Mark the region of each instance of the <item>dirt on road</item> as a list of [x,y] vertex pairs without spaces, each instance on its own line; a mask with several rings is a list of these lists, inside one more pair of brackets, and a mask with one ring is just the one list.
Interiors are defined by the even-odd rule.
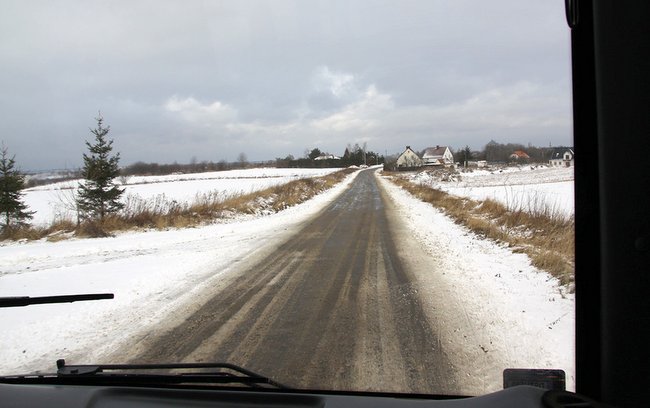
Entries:
[[458,391],[454,370],[437,335],[436,323],[430,314],[424,312],[417,283],[403,258],[419,254],[408,254],[404,241],[408,239],[391,212],[391,204],[377,183],[372,169],[359,174],[349,188],[293,236],[262,256],[246,259],[216,287],[206,289],[214,293],[208,301],[166,329],[150,335],[134,346],[132,362],[227,362],[240,365],[293,387],[307,389],[365,390],[453,394]]

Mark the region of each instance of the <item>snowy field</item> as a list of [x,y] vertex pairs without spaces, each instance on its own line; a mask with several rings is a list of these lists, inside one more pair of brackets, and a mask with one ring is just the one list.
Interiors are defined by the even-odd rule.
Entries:
[[[444,329],[439,335],[448,353],[457,367],[464,371],[464,385],[479,392],[495,391],[502,385],[502,372],[504,368],[558,368],[566,371],[567,389],[575,389],[575,355],[574,344],[575,296],[561,286],[556,278],[532,266],[527,255],[512,252],[509,248],[478,236],[466,228],[457,224],[434,207],[415,198],[390,182],[380,179],[398,208],[400,218],[406,221],[409,230],[435,262],[417,276],[424,286],[434,288],[424,300],[434,320],[440,321]],[[440,310],[450,311],[449,315],[441,317]]]
[[[217,194],[224,197],[249,193],[289,182],[301,178],[322,176],[340,169],[292,169],[262,168],[190,174],[180,174],[161,176],[134,176],[116,179],[116,183],[121,185],[126,189],[122,200],[145,200],[151,203],[158,201],[190,203],[205,194]],[[25,190],[24,201],[34,213],[33,225],[48,226],[52,221],[66,219],[75,220],[73,194],[79,184],[79,180],[73,180],[31,188]]]
[[[67,304],[0,309],[0,321],[4,327],[0,334],[0,374],[54,371],[56,358],[65,358],[71,363],[120,363],[113,352],[129,345],[134,337],[153,331],[162,320],[183,310],[186,305],[201,301],[200,295],[206,287],[216,284],[240,260],[291,233],[343,191],[353,178],[354,173],[344,182],[307,202],[272,215],[233,220],[226,223],[182,230],[121,233],[114,238],[68,240],[57,242],[6,243],[0,247],[0,296],[28,296],[107,292],[115,294],[115,299]],[[574,299],[547,273],[534,269],[525,255],[512,253],[508,248],[476,236],[454,223],[434,208],[415,199],[402,190],[385,182],[389,195],[398,205],[398,211],[419,242],[440,268],[430,296],[425,298],[432,313],[444,306],[462,311],[462,318],[438,317],[447,330],[441,335],[451,356],[458,357],[458,365],[475,389],[487,391],[497,388],[502,369],[508,367],[560,368],[566,370],[568,389],[573,389]],[[433,289],[450,294],[457,300],[454,305],[439,305]],[[418,279],[426,285],[433,275],[418,275]]]
[[518,167],[507,167],[500,169],[478,169],[471,171],[461,171],[459,178],[443,181],[426,173],[419,173],[413,176],[413,181],[442,190],[454,195],[480,200],[490,198],[502,203],[512,210],[522,210],[530,212],[538,212],[547,210],[554,214],[570,218],[574,213],[574,175],[573,168],[550,167],[540,166],[522,166]]
[[36,296],[85,293],[115,293],[115,299],[68,304],[38,305],[28,307],[0,309],[0,320],[4,329],[0,333],[0,374],[41,371],[52,372],[56,359],[66,357],[71,363],[110,362],[102,359],[117,348],[127,345],[130,337],[142,330],[151,330],[170,313],[190,301],[208,285],[212,284],[234,264],[290,231],[322,208],[348,185],[350,179],[309,201],[275,214],[258,218],[250,217],[225,223],[196,228],[178,230],[122,233],[113,238],[73,239],[57,242],[6,243],[0,247],[0,296]]

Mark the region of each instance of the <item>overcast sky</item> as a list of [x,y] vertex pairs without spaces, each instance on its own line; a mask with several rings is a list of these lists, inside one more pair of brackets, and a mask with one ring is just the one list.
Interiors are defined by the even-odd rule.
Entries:
[[392,154],[409,145],[418,150],[437,145],[482,147],[491,140],[546,146],[571,144],[570,33],[565,21],[563,0],[281,1],[3,1],[0,16],[0,137],[23,170],[78,167],[100,110],[124,166],[139,161],[166,163],[211,160],[236,160],[241,151],[252,161],[293,155],[299,157],[314,147],[340,156],[347,144],[366,143],[369,150]]

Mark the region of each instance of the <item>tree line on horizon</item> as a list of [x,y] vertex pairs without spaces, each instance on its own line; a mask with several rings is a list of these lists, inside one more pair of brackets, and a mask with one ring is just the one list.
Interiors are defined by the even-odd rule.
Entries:
[[266,167],[287,168],[329,168],[348,167],[354,165],[366,165],[382,164],[385,157],[375,152],[366,150],[358,144],[347,144],[343,155],[332,158],[321,158],[325,156],[335,156],[316,148],[306,150],[304,156],[297,158],[290,154],[282,158],[277,158],[273,160],[249,162],[243,152],[239,154],[237,161],[231,162],[224,160],[216,162],[204,160],[200,162],[193,157],[189,163],[182,163],[162,164],[154,162],[147,163],[142,161],[135,162],[120,169],[120,176],[145,175],[166,175],[176,173],[191,173],[215,171],[223,171],[241,169]]
[[555,149],[564,147],[566,146],[544,147],[538,147],[530,144],[526,145],[515,143],[500,143],[492,140],[486,144],[482,150],[471,150],[468,146],[453,152],[455,162],[461,162],[472,160],[484,160],[493,163],[506,163],[514,161],[509,157],[516,151],[523,151],[530,157],[529,162],[536,163],[547,163],[550,158],[552,153]]
[[[566,146],[558,146],[540,147],[529,144],[525,145],[517,143],[500,143],[492,140],[479,150],[473,150],[467,144],[465,147],[457,149],[448,146],[454,158],[454,163],[464,163],[468,161],[478,161],[483,160],[490,163],[520,163],[524,162],[529,163],[548,163],[551,156],[554,151],[559,148],[566,148]],[[524,151],[529,157],[529,159],[512,159],[511,156],[515,151]],[[388,165],[394,164],[401,153],[401,152],[386,158]],[[415,153],[422,157],[426,149],[417,150],[413,149]]]
[[[95,119],[97,123],[96,129],[89,129],[94,136],[93,143],[85,141],[88,152],[83,154],[83,167],[71,176],[83,179],[78,185],[74,195],[74,205],[77,215],[77,227],[82,222],[102,221],[107,215],[117,212],[124,207],[120,200],[124,190],[114,183],[115,178],[133,175],[159,175],[177,173],[193,173],[207,171],[218,171],[267,166],[282,168],[308,168],[343,167],[380,164],[396,160],[396,156],[386,157],[357,144],[347,145],[342,156],[338,157],[322,151],[318,147],[305,151],[304,157],[296,158],[292,155],[264,162],[250,163],[244,153],[240,153],[236,162],[199,162],[194,158],[187,164],[164,164],[137,162],[123,168],[119,167],[120,154],[112,152],[112,140],[106,139],[111,126],[104,126],[101,114]],[[35,183],[26,183],[24,174],[20,173],[16,167],[15,156],[9,156],[8,148],[3,143],[0,152],[0,236],[5,235],[12,229],[28,225],[33,215],[22,201],[22,189],[30,187]],[[530,162],[547,162],[553,149],[512,143],[503,144],[492,140],[481,150],[473,150],[468,146],[453,152],[456,163],[474,160],[485,160],[489,162],[508,162],[512,153],[518,150],[526,152],[530,157]]]
[[[101,224],[108,215],[116,213],[124,207],[120,199],[125,190],[113,182],[117,177],[140,174],[167,174],[177,172],[193,172],[252,167],[244,153],[240,153],[236,163],[227,163],[223,161],[216,164],[209,162],[199,162],[193,158],[188,165],[175,164],[170,165],[138,162],[124,168],[119,167],[120,153],[113,153],[113,140],[107,138],[111,126],[104,126],[104,120],[100,113],[96,120],[97,126],[89,131],[94,135],[93,143],[86,141],[87,153],[83,153],[83,166],[77,174],[70,174],[82,178],[68,203],[76,213],[77,229],[83,223],[97,226],[96,230],[101,233]],[[28,226],[34,212],[28,210],[22,199],[23,191],[27,186],[24,174],[20,173],[16,167],[15,156],[9,156],[8,148],[3,143],[0,155],[0,238],[12,236],[12,232]],[[323,153],[317,147],[307,152],[304,158],[296,159],[290,155],[283,159],[258,164],[280,167],[346,167],[351,165],[376,164],[383,162],[383,157],[356,144],[347,146],[342,157],[322,159]]]

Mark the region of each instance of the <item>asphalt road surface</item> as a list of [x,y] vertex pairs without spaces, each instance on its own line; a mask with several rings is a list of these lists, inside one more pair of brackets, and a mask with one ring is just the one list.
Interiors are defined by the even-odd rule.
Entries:
[[237,364],[291,386],[308,389],[367,390],[436,393],[449,393],[453,382],[450,364],[436,337],[433,322],[425,314],[418,296],[420,290],[398,254],[395,243],[398,238],[390,216],[390,204],[378,185],[372,169],[361,172],[347,190],[288,240],[282,243],[268,256],[243,263],[241,269],[220,288],[215,288],[214,296],[178,325],[151,339],[146,349],[133,358],[133,362],[198,362],[228,362]]

